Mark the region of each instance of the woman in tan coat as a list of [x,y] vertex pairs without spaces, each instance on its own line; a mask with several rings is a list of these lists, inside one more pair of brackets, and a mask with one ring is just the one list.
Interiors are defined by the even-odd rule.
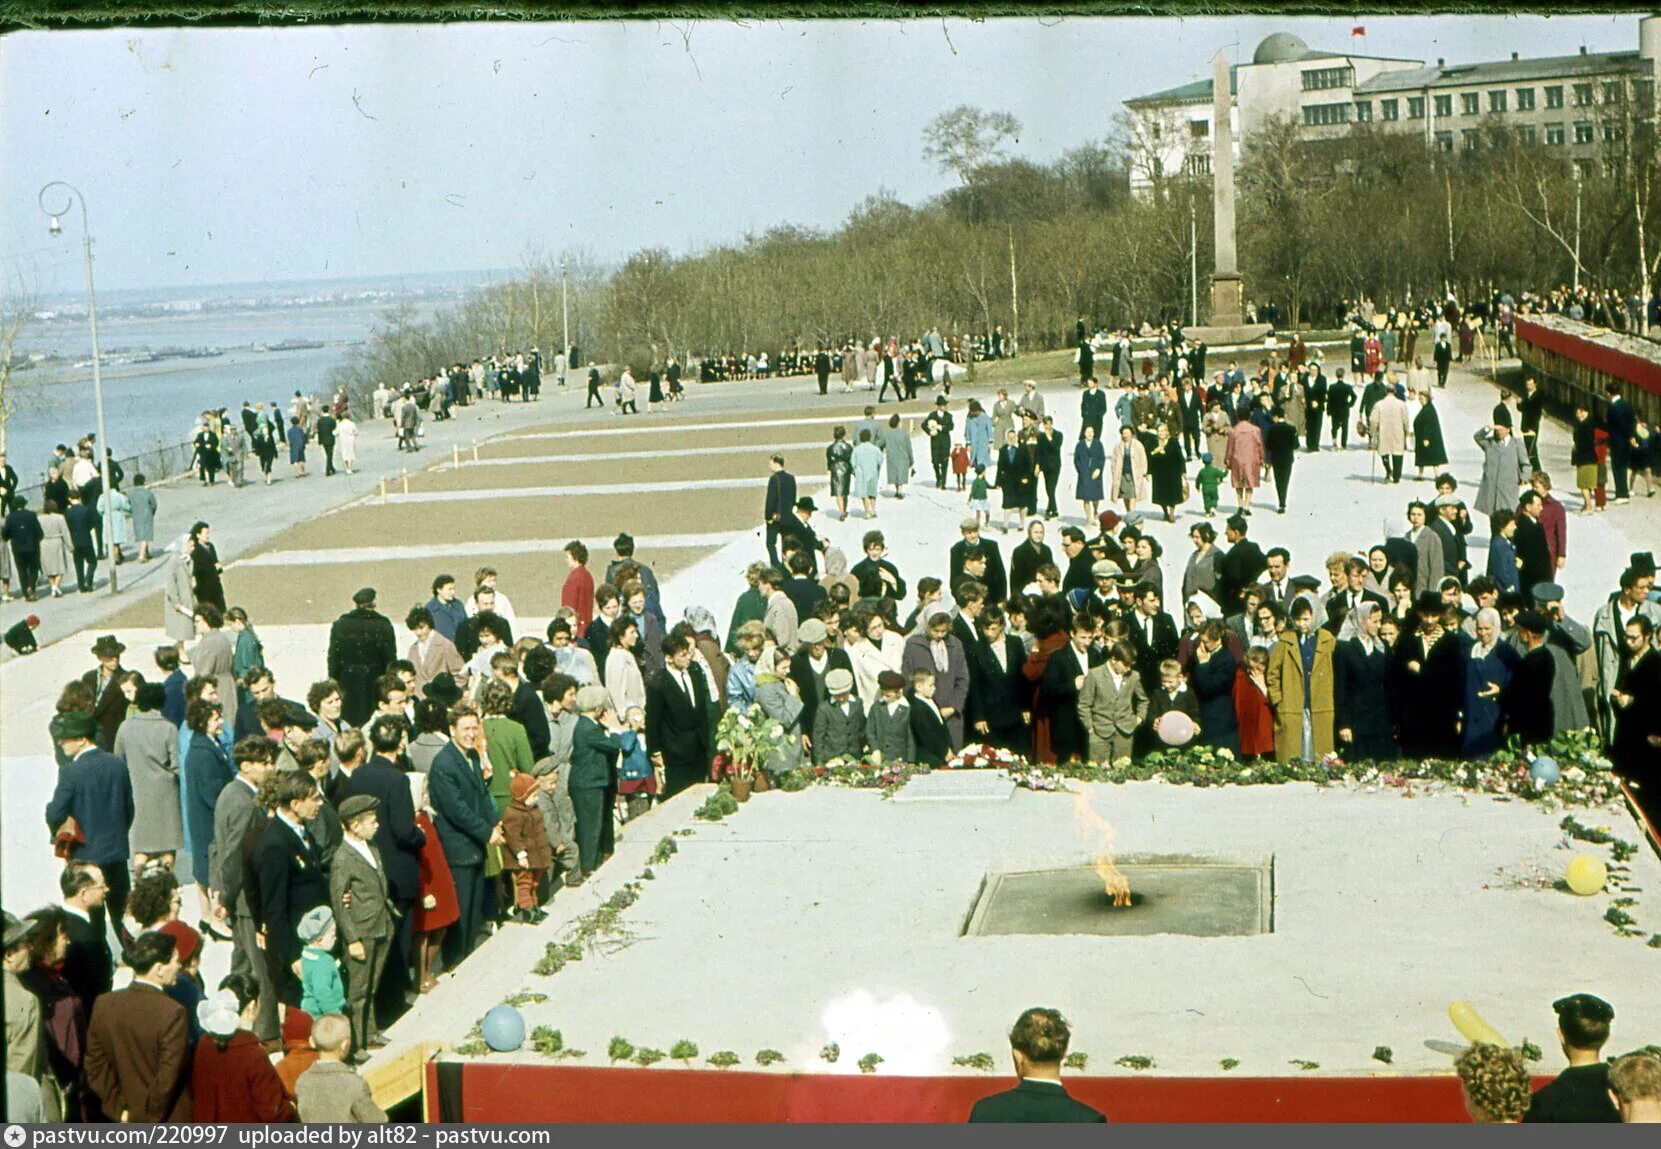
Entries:
[[1313,606],[1307,596],[1299,596],[1287,611],[1291,629],[1284,631],[1269,652],[1267,672],[1268,699],[1274,711],[1275,754],[1277,762],[1317,759],[1334,751],[1334,657],[1337,639],[1325,629],[1316,629]]
[[1106,479],[1109,495],[1122,501],[1127,515],[1134,512],[1137,500],[1147,498],[1147,452],[1129,425],[1121,426],[1121,441],[1114,449]]

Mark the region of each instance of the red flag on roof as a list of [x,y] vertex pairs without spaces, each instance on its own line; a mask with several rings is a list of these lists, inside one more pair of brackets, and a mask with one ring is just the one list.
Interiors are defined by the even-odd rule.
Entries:
[[1366,30],[1364,26],[1354,26],[1352,29],[1352,37],[1364,37],[1366,34]]

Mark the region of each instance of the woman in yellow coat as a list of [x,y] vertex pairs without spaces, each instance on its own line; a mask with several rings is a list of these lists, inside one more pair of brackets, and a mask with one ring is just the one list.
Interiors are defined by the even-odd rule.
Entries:
[[1284,763],[1296,759],[1312,760],[1334,751],[1334,657],[1337,641],[1329,631],[1316,628],[1313,607],[1307,596],[1299,596],[1288,611],[1291,629],[1284,631],[1270,651],[1267,670],[1268,699],[1273,708],[1276,760]]

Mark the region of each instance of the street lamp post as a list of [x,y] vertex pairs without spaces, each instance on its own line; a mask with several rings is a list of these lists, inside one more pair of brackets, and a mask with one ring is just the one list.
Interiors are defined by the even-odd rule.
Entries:
[[1575,220],[1573,290],[1578,293],[1580,285],[1581,263],[1580,251],[1581,237],[1582,170],[1577,162],[1574,167],[1575,199]]
[[1196,211],[1192,185],[1189,197],[1190,219],[1191,295],[1191,324],[1198,327],[1197,298],[1197,232]]
[[[99,340],[94,286],[92,240],[84,197],[74,186],[62,181],[54,181],[42,187],[37,200],[42,210],[50,218],[49,233],[55,236],[62,234],[61,218],[77,203],[80,207],[83,226],[83,248],[93,355],[92,361],[98,440],[97,448],[102,488],[102,506],[94,508],[102,520],[105,509],[113,504],[110,476],[110,450],[106,427],[104,398],[101,373],[101,352]],[[61,189],[66,197],[61,208],[55,211],[47,207],[47,195],[55,189]],[[119,590],[117,568],[112,561],[109,565],[109,593],[113,595]]]
[[569,369],[570,348],[567,268],[566,261],[561,259],[562,315],[563,346],[561,359],[562,367],[560,385],[563,389],[567,384]]

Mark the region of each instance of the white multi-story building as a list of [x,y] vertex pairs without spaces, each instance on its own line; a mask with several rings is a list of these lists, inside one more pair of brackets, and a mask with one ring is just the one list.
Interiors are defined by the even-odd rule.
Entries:
[[[1645,146],[1654,146],[1648,130],[1656,115],[1656,80],[1661,74],[1661,15],[1640,19],[1637,50],[1572,55],[1458,65],[1312,49],[1293,33],[1273,33],[1259,44],[1250,61],[1232,66],[1230,104],[1237,159],[1241,140],[1274,118],[1292,118],[1306,140],[1336,139],[1362,123],[1421,133],[1427,145],[1449,151],[1478,149],[1495,133],[1483,129],[1505,128],[1523,142],[1561,148],[1578,164],[1596,163],[1646,128]],[[1177,174],[1208,174],[1212,157],[1213,84],[1206,79],[1127,100],[1133,188],[1142,192]]]

